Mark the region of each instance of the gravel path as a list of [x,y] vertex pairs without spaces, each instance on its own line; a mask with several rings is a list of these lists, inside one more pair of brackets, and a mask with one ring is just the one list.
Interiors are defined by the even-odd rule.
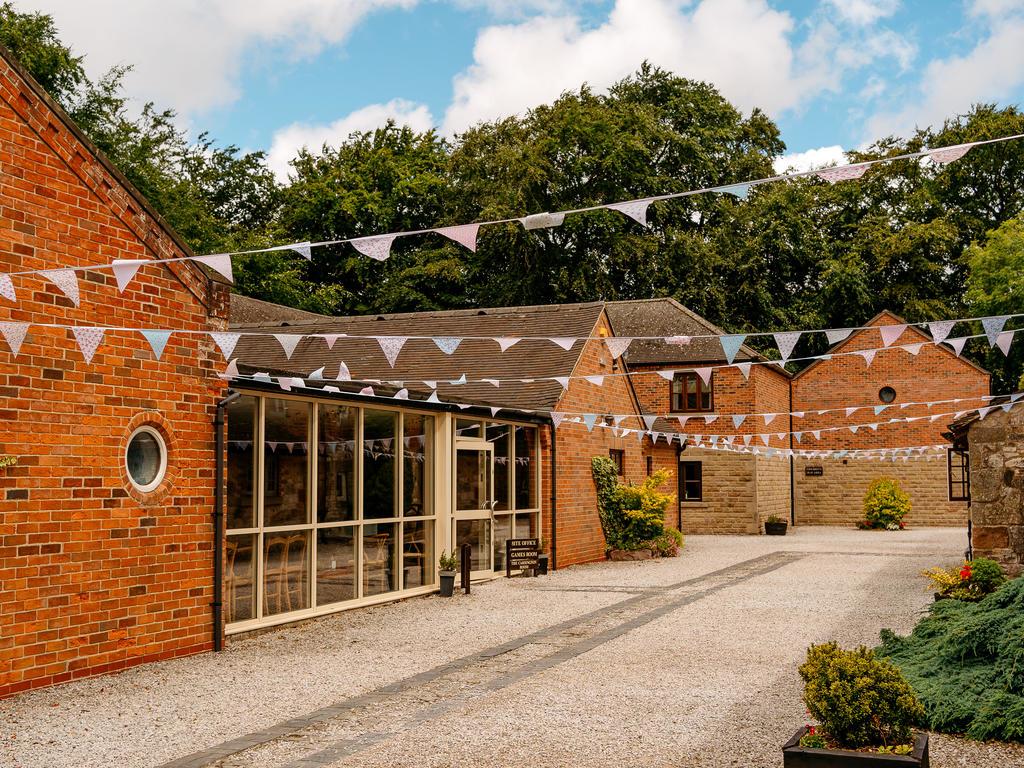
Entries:
[[[0,701],[0,765],[15,767],[157,766],[321,709],[317,723],[294,723],[262,737],[264,743],[240,753],[241,744],[226,750],[221,766],[407,766],[504,765],[781,766],[780,744],[805,720],[796,669],[808,644],[834,638],[845,644],[875,644],[881,627],[907,632],[930,598],[919,570],[958,559],[965,541],[962,530],[927,530],[887,533],[801,528],[784,537],[690,537],[682,558],[638,563],[609,563],[566,569],[543,579],[496,580],[450,601],[431,596],[344,614],[234,642],[225,653],[166,662]],[[1024,765],[1024,749],[933,736],[932,766]],[[407,685],[393,685],[413,675],[420,676]]]

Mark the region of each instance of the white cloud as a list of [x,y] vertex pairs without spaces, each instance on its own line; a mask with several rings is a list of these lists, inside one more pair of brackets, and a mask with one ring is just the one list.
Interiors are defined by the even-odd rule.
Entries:
[[415,0],[136,0],[18,0],[20,11],[37,10],[53,15],[63,41],[71,43],[76,52],[86,54],[86,67],[95,76],[118,64],[131,64],[136,68],[126,79],[126,90],[132,97],[174,108],[187,118],[209,109],[230,104],[239,96],[239,79],[247,56],[255,56],[269,48],[295,58],[314,56],[325,46],[342,43],[363,17],[377,9],[415,6]]
[[401,99],[395,99],[383,104],[369,105],[329,124],[309,124],[295,123],[280,129],[274,134],[268,156],[268,165],[280,180],[286,180],[289,170],[289,163],[303,146],[315,151],[325,144],[335,146],[343,141],[353,132],[371,131],[385,124],[388,119],[394,119],[399,125],[407,125],[417,131],[425,131],[433,127],[435,122],[426,106]]
[[899,0],[826,0],[826,4],[843,21],[863,26],[872,24],[895,13],[900,4]]
[[934,60],[927,64],[916,91],[920,96],[899,110],[877,114],[867,122],[866,136],[876,138],[889,135],[905,135],[916,127],[923,128],[940,124],[944,119],[966,112],[974,103],[1011,100],[1018,88],[1024,84],[1024,17],[1005,18],[993,25],[988,35],[966,55]]
[[833,145],[780,156],[773,161],[773,166],[776,173],[797,172],[812,170],[839,164],[844,164],[846,160],[843,148],[838,145]]
[[970,14],[974,16],[986,16],[994,18],[999,18],[1019,12],[1024,12],[1024,0],[972,0],[968,8]]

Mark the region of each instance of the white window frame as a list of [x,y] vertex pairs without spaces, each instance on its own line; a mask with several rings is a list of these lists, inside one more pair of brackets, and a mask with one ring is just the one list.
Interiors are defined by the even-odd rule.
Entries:
[[[127,442],[124,454],[124,467],[130,483],[134,489],[141,493],[151,493],[161,485],[165,477],[168,463],[168,451],[166,443],[161,433],[155,428],[147,423],[134,429]],[[154,480],[147,484],[139,484],[132,475],[128,463],[128,454],[136,437],[145,433],[154,437],[158,445],[160,456],[160,464]]]

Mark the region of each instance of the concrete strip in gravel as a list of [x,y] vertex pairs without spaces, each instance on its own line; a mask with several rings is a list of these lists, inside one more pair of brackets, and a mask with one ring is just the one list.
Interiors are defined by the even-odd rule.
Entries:
[[[964,549],[964,531],[931,530],[885,533],[800,528],[787,537],[691,537],[680,559],[635,563],[611,563],[567,569],[544,579],[491,582],[453,600],[422,598],[336,616],[233,643],[226,653],[161,663],[0,701],[0,765],[24,768],[39,766],[153,766],[295,719],[277,729],[284,744],[309,713],[531,633],[640,596],[660,595],[667,586],[784,549],[808,556],[673,609],[550,666],[510,681],[496,693],[470,696],[407,721],[399,736],[381,731],[369,720],[342,736],[361,742],[320,765],[608,765],[779,766],[779,746],[804,718],[796,669],[808,643],[834,637],[845,643],[875,643],[880,627],[908,631],[930,596],[916,572],[934,563],[954,563]],[[1021,749],[933,737],[933,766],[1024,765]],[[327,719],[322,734],[327,745],[338,742]],[[542,657],[552,649],[529,649]]]

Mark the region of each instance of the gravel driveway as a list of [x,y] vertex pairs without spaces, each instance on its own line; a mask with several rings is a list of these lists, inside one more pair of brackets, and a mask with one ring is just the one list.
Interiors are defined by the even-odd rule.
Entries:
[[[959,559],[966,538],[962,530],[939,529],[886,533],[802,527],[786,537],[690,537],[682,557],[668,560],[580,566],[539,579],[496,580],[450,600],[428,597],[343,614],[233,642],[226,652],[164,662],[0,701],[0,765],[12,768],[195,766],[297,768],[320,766],[781,766],[780,744],[806,719],[796,670],[808,644],[834,638],[845,644],[876,644],[879,628],[908,632],[931,597],[919,570]],[[1024,749],[933,736],[932,766],[986,766],[1024,766]]]

